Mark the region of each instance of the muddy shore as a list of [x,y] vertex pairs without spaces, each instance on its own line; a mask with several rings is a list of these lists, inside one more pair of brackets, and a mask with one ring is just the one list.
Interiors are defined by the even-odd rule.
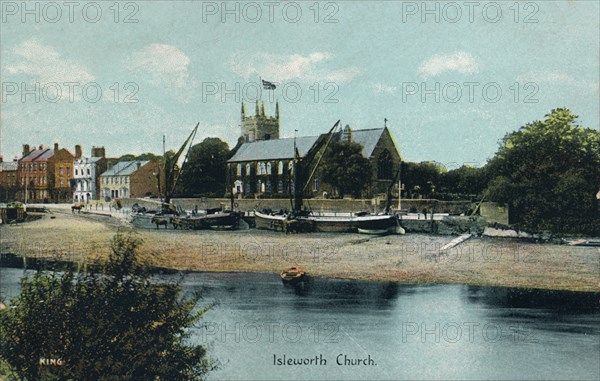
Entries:
[[127,232],[134,231],[144,242],[141,248],[142,258],[150,265],[178,270],[222,272],[248,271],[277,273],[292,264],[302,265],[312,276],[407,283],[453,283],[486,286],[497,286],[580,291],[600,291],[600,251],[596,248],[532,243],[508,239],[472,238],[447,251],[441,252],[440,248],[456,237],[415,234],[375,237],[356,234],[329,234],[321,233],[289,235],[252,229],[230,232],[135,229],[122,218],[90,214],[74,214],[63,208],[53,208],[51,213],[36,221],[17,225],[1,225],[0,230],[0,253],[10,253],[29,257],[48,258],[84,263],[105,259],[109,252],[109,242],[117,231]]

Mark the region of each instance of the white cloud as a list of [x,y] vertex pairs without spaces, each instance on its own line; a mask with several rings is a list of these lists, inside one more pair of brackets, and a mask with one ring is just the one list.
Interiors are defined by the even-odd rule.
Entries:
[[85,83],[93,81],[95,78],[84,66],[76,62],[63,58],[59,52],[55,50],[52,46],[44,45],[34,38],[19,43],[11,52],[18,58],[13,62],[7,64],[6,69],[7,73],[15,75],[22,74],[32,76],[34,80],[44,84],[55,82],[61,84],[65,82],[70,82]]
[[599,91],[598,86],[599,86],[598,82],[590,82],[576,79],[576,78],[560,71],[533,71],[519,75],[516,80],[520,83],[533,82],[538,84],[545,83],[556,85],[562,85],[577,88],[589,90],[597,93]]
[[384,84],[380,83],[377,83],[372,86],[373,91],[376,93],[383,93],[392,94],[396,92],[397,88],[397,87]]
[[150,44],[139,50],[133,52],[129,58],[128,66],[131,71],[143,74],[148,74],[150,82],[159,85],[171,88],[182,88],[186,86],[189,77],[188,68],[190,61],[187,55],[177,48],[173,46],[164,44]]
[[418,70],[418,74],[425,77],[438,75],[447,72],[457,72],[465,74],[471,74],[479,72],[479,66],[472,55],[466,52],[456,52],[451,54],[436,55],[422,62]]
[[339,69],[332,69],[323,67],[333,58],[333,54],[326,52],[316,52],[305,55],[296,54],[288,55],[275,54],[262,52],[257,54],[249,55],[242,53],[238,53],[233,56],[230,62],[230,69],[236,74],[246,79],[261,76],[269,81],[282,82],[293,80],[348,82],[354,79],[360,72],[358,68],[350,67]]

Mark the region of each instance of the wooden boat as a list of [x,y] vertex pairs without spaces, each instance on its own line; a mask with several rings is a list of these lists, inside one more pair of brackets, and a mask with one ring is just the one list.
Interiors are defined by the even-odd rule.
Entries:
[[393,229],[397,226],[396,215],[371,215],[349,216],[316,216],[300,217],[297,219],[301,220],[305,219],[314,223],[315,227],[315,231],[322,232],[346,232],[355,233],[360,231],[364,232],[373,231],[383,231],[387,232]]
[[296,284],[301,282],[305,279],[306,273],[302,267],[298,266],[293,266],[286,269],[281,272],[280,276],[283,282],[287,284]]
[[257,229],[263,229],[277,231],[285,231],[285,225],[288,215],[284,214],[274,215],[261,212],[255,210],[255,224]]
[[226,211],[228,212],[221,212],[199,216],[172,217],[171,222],[175,229],[179,228],[184,229],[200,230],[204,229],[223,230],[234,230],[239,226],[240,214],[237,212]]

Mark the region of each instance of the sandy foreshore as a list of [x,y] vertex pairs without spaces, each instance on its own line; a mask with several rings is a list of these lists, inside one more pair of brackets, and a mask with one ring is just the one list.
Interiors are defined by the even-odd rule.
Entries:
[[241,271],[278,272],[292,264],[303,265],[312,276],[407,283],[455,283],[472,285],[516,287],[600,292],[600,251],[596,248],[532,243],[503,239],[472,238],[444,253],[439,249],[455,237],[413,234],[376,237],[354,234],[325,234],[321,233],[288,235],[255,229],[229,232],[135,229],[116,213],[113,217],[88,214],[73,214],[65,208],[52,208],[52,213],[37,221],[16,225],[1,225],[0,230],[0,252],[83,262],[106,258],[109,252],[109,242],[117,231],[135,231],[144,242],[141,248],[142,258],[151,265],[180,270],[224,272]]

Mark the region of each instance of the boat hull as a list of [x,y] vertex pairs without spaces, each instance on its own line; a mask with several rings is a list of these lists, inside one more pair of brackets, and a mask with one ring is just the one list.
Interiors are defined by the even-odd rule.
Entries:
[[197,230],[211,229],[216,230],[233,230],[238,229],[240,217],[239,213],[235,212],[227,212],[225,213],[216,213],[203,216],[185,217],[180,218],[176,217],[172,218],[171,222],[174,228]]
[[288,216],[282,215],[271,215],[255,211],[255,227],[258,229],[262,229],[276,231],[285,231],[285,222]]

